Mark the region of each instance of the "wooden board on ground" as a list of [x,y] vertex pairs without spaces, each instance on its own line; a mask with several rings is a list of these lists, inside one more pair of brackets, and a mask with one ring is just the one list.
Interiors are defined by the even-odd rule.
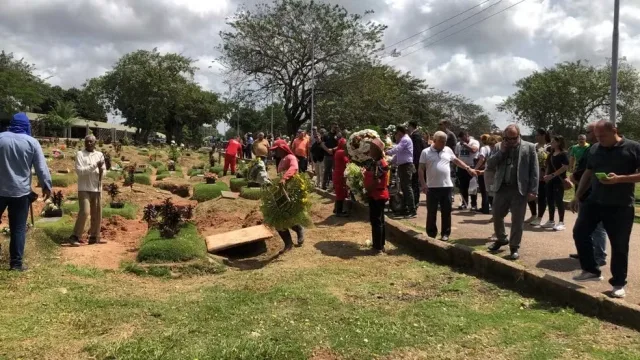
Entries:
[[239,193],[235,193],[230,191],[222,191],[221,194],[223,198],[230,199],[238,199],[240,194]]
[[215,252],[241,245],[267,239],[273,236],[270,230],[265,225],[254,226],[221,234],[207,236],[205,240],[208,252]]

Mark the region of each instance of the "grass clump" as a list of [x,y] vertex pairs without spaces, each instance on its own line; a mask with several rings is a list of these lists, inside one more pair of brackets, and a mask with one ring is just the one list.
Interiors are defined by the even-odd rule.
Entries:
[[105,176],[106,178],[111,179],[117,181],[121,179],[122,177],[122,173],[118,171],[108,171]]
[[74,222],[72,218],[68,216],[64,216],[63,218],[57,221],[53,222],[44,222],[36,224],[36,227],[42,230],[43,233],[52,241],[57,244],[61,244],[66,242],[73,233]]
[[154,168],[158,169],[164,165],[162,162],[158,161],[152,161],[148,164]]
[[[137,207],[129,203],[125,203],[123,208],[118,209],[112,208],[107,204],[103,204],[102,213],[102,218],[108,218],[115,215],[121,216],[124,218],[132,220],[136,218],[137,211]],[[73,213],[79,213],[79,202],[72,202],[70,203],[66,203],[62,205],[63,212],[68,214]]]
[[77,182],[77,176],[74,174],[52,174],[51,176],[52,182],[52,186],[55,187],[67,187]]
[[193,191],[193,195],[192,199],[201,202],[211,200],[220,196],[222,191],[228,191],[229,189],[227,184],[219,181],[214,184],[209,184],[201,183],[194,186]]
[[158,181],[171,177],[171,174],[168,172],[164,172],[156,175],[156,180]]
[[151,229],[148,233],[142,240],[142,244],[138,253],[137,259],[141,262],[175,262],[186,261],[198,258],[205,258],[206,252],[204,239],[200,236],[195,225],[191,223],[186,223],[174,239],[166,239],[161,236],[158,229]]
[[204,170],[203,169],[199,169],[192,168],[191,170],[190,168],[187,174],[190,178],[191,177],[204,174]]
[[140,174],[134,174],[134,183],[146,185],[151,185],[151,179],[149,174],[147,173],[144,173]]
[[254,200],[259,200],[261,197],[262,192],[261,188],[251,188],[246,186],[241,188],[240,193],[240,197],[247,199]]
[[236,192],[240,192],[242,187],[246,187],[248,185],[248,181],[246,179],[242,178],[231,178],[230,181],[230,187],[231,191]]
[[215,173],[221,177],[224,171],[224,170],[223,166],[219,165],[215,165],[217,166],[210,167],[209,171],[213,173]]

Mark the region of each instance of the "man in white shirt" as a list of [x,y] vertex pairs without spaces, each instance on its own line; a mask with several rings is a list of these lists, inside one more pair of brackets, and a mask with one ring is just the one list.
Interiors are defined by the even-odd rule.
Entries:
[[[476,159],[478,158],[480,145],[478,141],[469,136],[468,132],[464,131],[460,131],[459,136],[460,141],[457,145],[455,152],[460,160],[470,167],[474,168]],[[473,177],[468,174],[468,172],[458,168],[457,175],[459,182],[459,187],[462,198],[462,203],[458,209],[463,210],[467,209],[469,204],[469,191],[470,183]],[[477,211],[477,194],[471,195],[471,208],[473,211]]]
[[69,240],[71,246],[78,246],[83,243],[82,238],[87,218],[91,216],[89,235],[89,244],[101,244],[105,242],[100,239],[100,232],[102,213],[101,195],[102,191],[102,186],[101,182],[105,168],[103,152],[95,151],[96,138],[92,135],[85,137],[85,149],[76,153],[75,167],[78,178],[78,190],[79,210],[78,217],[75,224],[74,231]]
[[452,203],[453,183],[451,177],[451,163],[455,164],[469,176],[472,177],[476,176],[475,171],[468,165],[455,156],[451,148],[446,146],[447,136],[445,132],[439,131],[434,134],[433,144],[422,151],[419,163],[419,180],[421,185],[422,191],[427,194],[427,217],[426,230],[429,237],[435,238],[438,232],[436,222],[437,210],[439,205],[441,212],[441,241],[448,241],[451,231],[451,219]]

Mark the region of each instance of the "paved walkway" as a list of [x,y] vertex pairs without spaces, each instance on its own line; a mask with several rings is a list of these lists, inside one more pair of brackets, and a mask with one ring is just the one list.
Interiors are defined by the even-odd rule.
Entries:
[[[528,267],[536,268],[551,273],[564,279],[570,280],[580,270],[578,260],[569,258],[569,253],[576,253],[572,233],[572,229],[576,219],[576,215],[567,210],[565,217],[565,222],[567,230],[559,232],[526,226],[520,251],[521,258],[518,262]],[[490,243],[489,237],[493,234],[493,225],[490,221],[490,215],[454,210],[452,221],[452,241],[474,247],[480,250],[486,250],[486,244]],[[627,294],[626,300],[640,305],[640,224],[635,224],[631,237],[629,263]],[[607,261],[608,265],[602,268],[604,280],[600,282],[590,282],[582,285],[594,291],[603,292],[611,290],[608,280],[611,275],[609,267],[610,261],[609,243],[607,245]],[[426,227],[426,209],[424,194],[418,211],[418,218],[407,221],[422,228]],[[508,247],[503,247],[504,251],[500,255],[508,255]],[[510,214],[505,220],[508,228],[510,225]],[[548,210],[543,220],[548,221]],[[457,195],[455,206],[459,205],[459,199]],[[440,226],[440,220],[438,216],[438,226]],[[526,218],[530,216],[529,211]]]

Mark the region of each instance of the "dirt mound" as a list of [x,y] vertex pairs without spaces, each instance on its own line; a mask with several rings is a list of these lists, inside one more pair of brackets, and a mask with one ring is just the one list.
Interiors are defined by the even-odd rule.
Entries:
[[200,203],[197,207],[195,213],[195,222],[202,235],[206,236],[213,235],[261,224],[263,220],[262,214],[259,209],[259,202],[240,198],[235,200],[219,198],[211,201]]
[[118,215],[114,215],[109,218],[102,219],[101,228],[101,235],[103,239],[109,242],[115,242],[124,245],[130,250],[134,250],[138,249],[140,239],[146,234],[147,228],[147,224],[139,220],[128,220]]

